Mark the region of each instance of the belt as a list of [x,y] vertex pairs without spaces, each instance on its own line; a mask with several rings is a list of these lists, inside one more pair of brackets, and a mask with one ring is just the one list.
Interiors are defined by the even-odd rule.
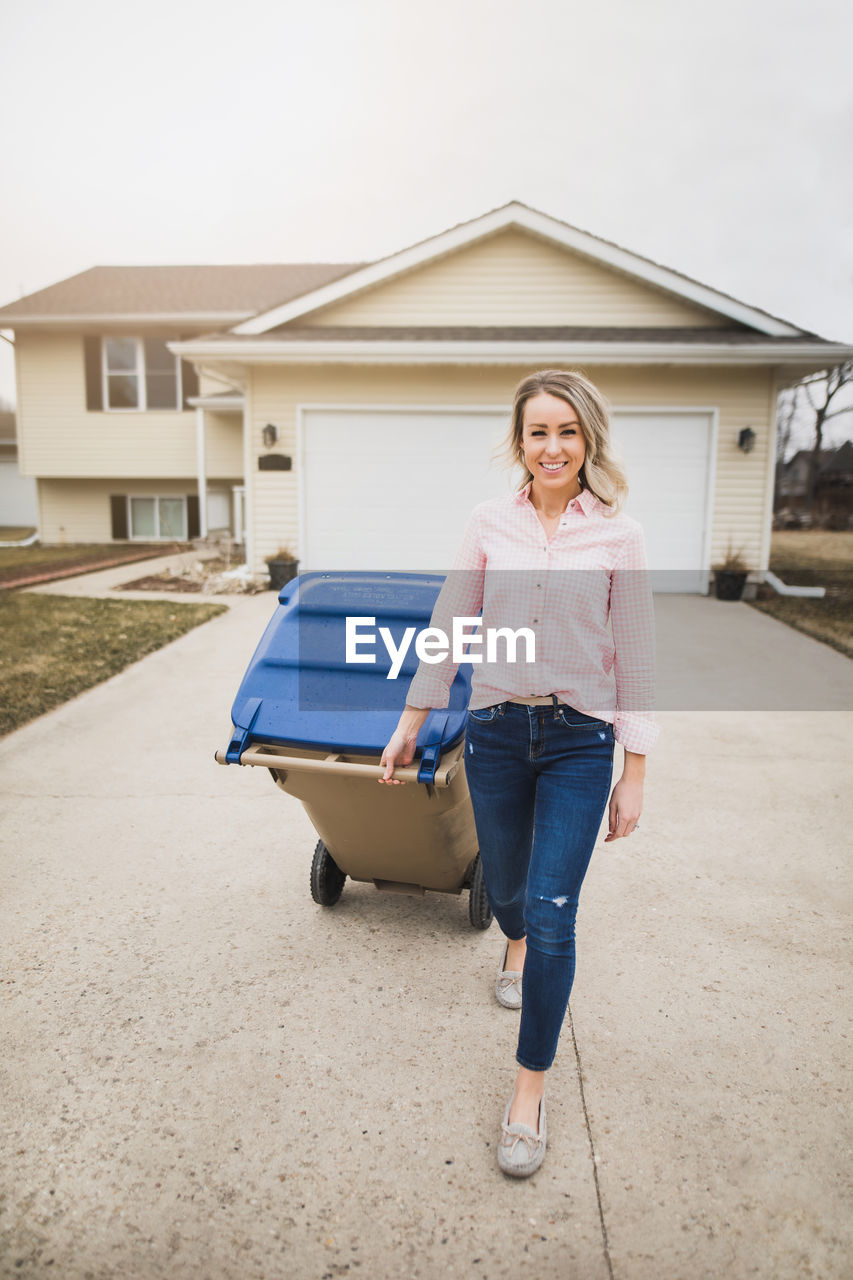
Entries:
[[549,695],[545,696],[532,696],[528,697],[522,696],[515,696],[507,700],[511,702],[531,706],[554,706],[555,700],[559,702],[555,695]]

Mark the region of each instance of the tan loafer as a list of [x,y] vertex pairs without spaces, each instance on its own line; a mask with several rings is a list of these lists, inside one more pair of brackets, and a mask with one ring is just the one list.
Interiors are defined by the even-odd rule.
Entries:
[[547,1142],[544,1097],[540,1104],[538,1132],[534,1132],[529,1126],[518,1123],[508,1123],[514,1094],[506,1109],[500,1140],[498,1146],[498,1165],[503,1172],[513,1177],[524,1178],[533,1174],[541,1165],[544,1159]]

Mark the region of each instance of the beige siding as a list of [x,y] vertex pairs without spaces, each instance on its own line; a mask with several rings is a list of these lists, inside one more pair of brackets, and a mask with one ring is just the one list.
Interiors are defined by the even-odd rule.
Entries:
[[196,433],[194,412],[87,412],[83,344],[81,334],[17,332],[16,339],[16,360],[18,368],[19,420],[23,472],[37,476],[109,477],[117,474],[131,476],[195,477],[196,471]]
[[[295,369],[260,367],[253,370],[251,402],[251,455],[262,452],[261,431],[265,422],[274,421],[282,432],[280,451],[294,453],[294,472],[249,474],[254,510],[254,570],[263,572],[263,557],[286,543],[298,551],[298,507],[297,406],[321,403],[345,406],[377,404],[410,405],[509,405],[516,383],[528,368],[336,368]],[[718,409],[719,416],[712,532],[712,564],[729,545],[742,550],[753,568],[767,567],[761,563],[764,530],[770,496],[767,478],[774,398],[770,370],[690,369],[652,370],[598,367],[587,370],[616,408],[651,407]],[[757,432],[756,448],[746,456],[736,446],[737,433],[747,424]],[[661,501],[666,501],[667,475],[660,475]]]
[[293,322],[298,325],[481,325],[726,326],[731,321],[525,232],[509,230],[455,252],[401,276]]
[[39,479],[38,483],[40,531],[41,540],[46,543],[107,542],[112,541],[110,502],[110,496],[114,494],[130,494],[138,496],[186,496],[196,491],[194,484],[171,479],[125,478],[98,480]]
[[242,432],[242,410],[225,414],[205,410],[205,432],[206,464],[208,480],[226,478],[236,475],[242,475],[243,467]]

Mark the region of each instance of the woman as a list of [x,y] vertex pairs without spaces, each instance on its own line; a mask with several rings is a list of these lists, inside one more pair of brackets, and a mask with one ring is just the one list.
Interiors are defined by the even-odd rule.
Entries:
[[[641,527],[618,510],[627,490],[623,472],[610,451],[608,412],[598,389],[577,372],[537,371],[520,382],[515,397],[508,451],[526,469],[523,485],[514,495],[481,503],[472,513],[457,559],[437,602],[432,624],[451,634],[450,618],[482,614],[482,628],[526,626],[535,637],[535,661],[513,661],[510,648],[473,667],[465,758],[488,899],[506,940],[494,988],[499,1004],[521,1010],[515,1087],[504,1117],[497,1158],[504,1173],[526,1178],[540,1166],[546,1149],[544,1075],[552,1064],[573,981],[575,920],[579,893],[610,793],[614,740],[624,747],[624,769],[610,796],[607,842],[632,835],[642,810],[645,755],[658,735],[651,716],[653,684],[653,616]],[[418,733],[432,707],[446,706],[457,666],[448,660],[421,664],[411,684],[403,714],[383,756],[384,783],[400,785],[393,770],[412,762]]]

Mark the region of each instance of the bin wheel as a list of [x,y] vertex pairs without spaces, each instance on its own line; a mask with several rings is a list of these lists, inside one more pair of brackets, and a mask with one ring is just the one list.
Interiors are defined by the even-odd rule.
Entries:
[[340,898],[347,876],[337,865],[323,841],[319,839],[314,854],[311,869],[310,883],[312,899],[322,906],[333,906]]
[[493,917],[486,893],[481,860],[478,854],[474,861],[471,874],[469,897],[469,921],[473,928],[481,930],[489,929]]

